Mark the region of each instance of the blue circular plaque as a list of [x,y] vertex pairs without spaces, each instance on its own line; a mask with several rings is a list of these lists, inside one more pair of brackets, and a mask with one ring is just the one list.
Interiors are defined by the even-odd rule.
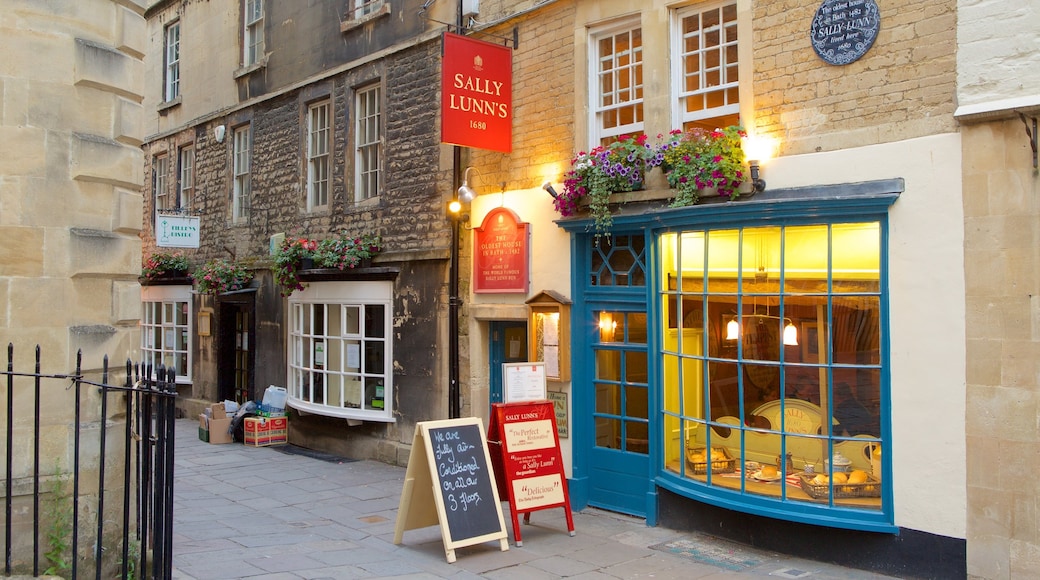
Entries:
[[870,49],[878,34],[880,26],[879,11],[875,0],[824,0],[816,12],[811,27],[811,41],[816,54],[826,62],[833,65],[843,65],[851,63],[859,59]]

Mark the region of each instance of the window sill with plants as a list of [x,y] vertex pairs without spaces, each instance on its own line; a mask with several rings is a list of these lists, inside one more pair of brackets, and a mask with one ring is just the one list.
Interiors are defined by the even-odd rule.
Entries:
[[181,253],[155,252],[144,262],[139,280],[142,286],[177,285],[192,285],[192,279],[189,275],[190,264],[188,258]]
[[[380,236],[373,234],[362,234],[354,236],[344,233],[338,236],[321,240],[298,237],[287,237],[280,246],[275,256],[273,269],[275,281],[279,288],[282,296],[288,296],[296,291],[306,289],[307,280],[320,279],[335,279],[335,274],[371,268],[372,259],[382,250],[382,242]],[[327,278],[330,273],[333,277]]]
[[696,129],[685,132],[675,130],[667,135],[658,135],[659,145],[650,144],[646,135],[621,137],[610,145],[598,147],[589,152],[580,152],[572,160],[572,167],[564,177],[564,190],[555,197],[554,206],[562,218],[586,214],[593,219],[596,236],[609,234],[617,206],[624,203],[656,201],[670,199],[669,207],[683,207],[696,204],[706,197],[732,201],[756,192],[749,179],[742,142],[747,135],[741,127],[732,126],[711,131]]

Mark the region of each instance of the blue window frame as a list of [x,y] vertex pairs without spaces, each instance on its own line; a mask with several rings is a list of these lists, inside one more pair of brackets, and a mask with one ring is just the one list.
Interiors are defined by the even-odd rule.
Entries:
[[[561,222],[573,235],[575,320],[586,320],[590,329],[575,334],[575,481],[571,491],[578,504],[596,495],[594,397],[577,386],[595,377],[595,359],[584,355],[597,342],[597,322],[604,309],[622,309],[642,301],[650,319],[648,386],[650,463],[644,475],[651,491],[656,486],[705,503],[764,516],[842,528],[894,532],[889,454],[890,444],[887,296],[887,212],[904,187],[901,180],[882,181],[797,191],[770,191],[748,202],[704,205],[615,216],[614,231],[646,238],[646,249],[637,254],[648,279],[643,289],[615,277],[613,268],[597,268],[596,246],[585,219]],[[851,485],[831,479],[818,484],[815,474],[846,466],[866,473],[868,481]],[[870,248],[867,267],[859,268],[852,252]],[[844,382],[867,404],[848,406]],[[730,321],[736,322],[736,337],[726,339]],[[815,471],[803,485],[806,463]],[[648,523],[652,524],[653,506],[648,504]]]

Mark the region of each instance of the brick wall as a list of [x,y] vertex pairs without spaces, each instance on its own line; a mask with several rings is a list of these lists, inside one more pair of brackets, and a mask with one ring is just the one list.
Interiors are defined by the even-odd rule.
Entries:
[[754,2],[754,61],[755,124],[759,132],[778,138],[783,144],[780,154],[799,154],[889,142],[957,130],[953,116],[956,86],[955,52],[956,46],[956,1],[946,0],[925,3],[896,0],[878,2],[881,20],[879,36],[864,57],[846,66],[831,66],[816,56],[809,41],[810,26],[818,1]]

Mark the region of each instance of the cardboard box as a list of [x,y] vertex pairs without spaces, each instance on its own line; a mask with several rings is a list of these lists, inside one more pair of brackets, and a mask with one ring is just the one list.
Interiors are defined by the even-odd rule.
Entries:
[[287,417],[247,417],[244,421],[244,445],[258,447],[287,443]]
[[209,443],[214,444],[225,444],[232,443],[232,437],[229,431],[231,423],[231,418],[226,417],[222,419],[213,418],[209,419]]
[[214,404],[210,406],[211,413],[210,414],[212,419],[222,419],[227,417],[225,406],[223,402],[219,402]]
[[199,414],[199,439],[205,442],[209,442],[210,437],[209,426],[209,416],[205,413]]

